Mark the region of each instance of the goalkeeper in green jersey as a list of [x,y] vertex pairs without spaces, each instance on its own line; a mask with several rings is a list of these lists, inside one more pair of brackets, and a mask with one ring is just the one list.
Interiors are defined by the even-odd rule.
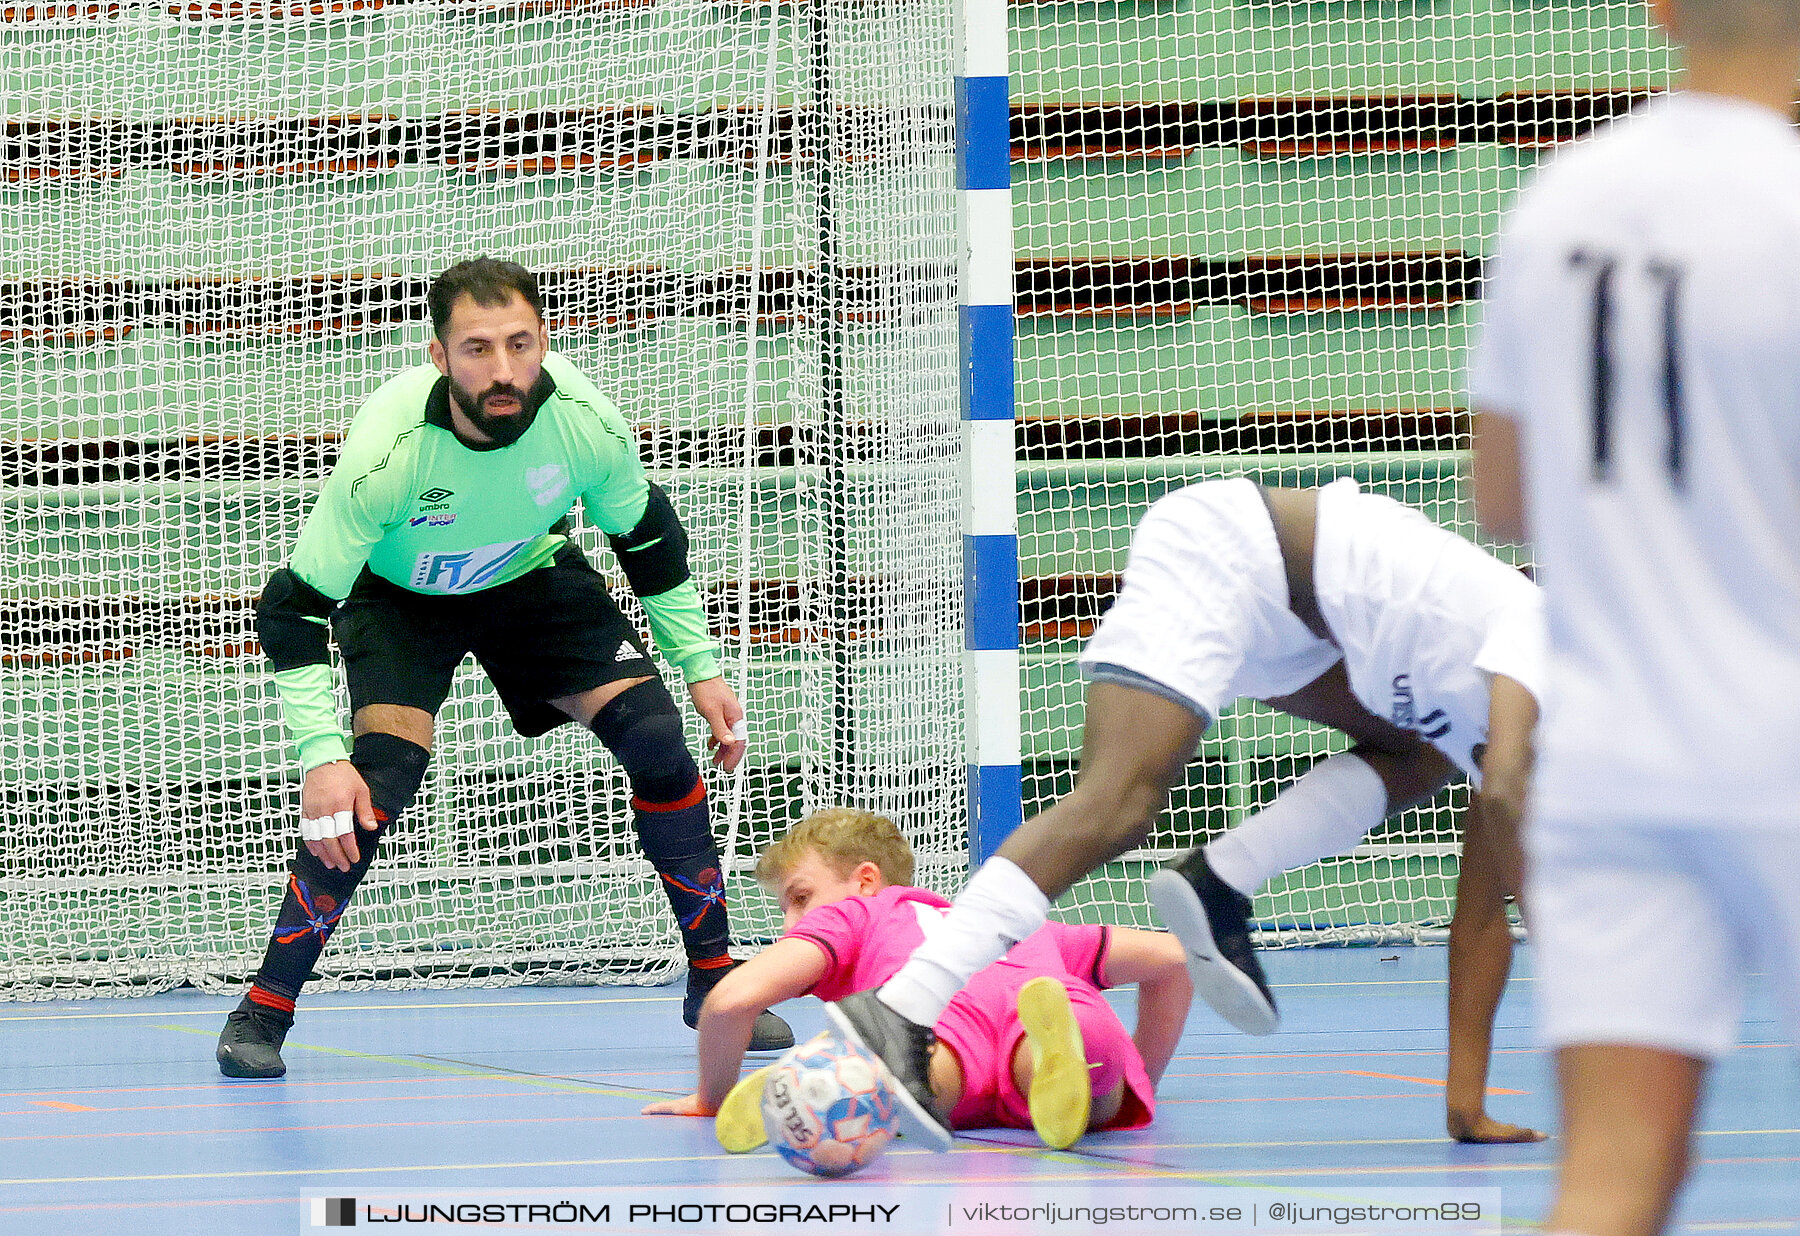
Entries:
[[[620,411],[564,358],[550,351],[535,278],[516,263],[481,258],[451,267],[430,288],[431,362],[387,380],[359,410],[287,565],[272,574],[256,606],[257,626],[304,769],[300,842],[263,964],[220,1037],[216,1059],[227,1077],[275,1077],[286,1071],[279,1054],[299,993],[377,850],[412,801],[429,764],[434,718],[465,655],[473,653],[496,688],[518,732],[534,737],[570,720],[591,729],[629,775],[636,832],[670,902],[690,962],[683,1020],[693,1027],[706,994],[732,967],[722,871],[709,823],[706,791],[674,702],[635,631],[567,531],[575,500],[605,533],[646,613],[656,645],[684,676],[693,705],[710,726],[713,763],[729,772],[745,754],[742,706],[724,679],[687,562],[688,538],[665,493],[647,480]],[[328,624],[340,647],[353,713],[353,740],[341,731],[327,644]],[[792,1044],[787,1024],[766,1011],[757,1021],[753,1048],[772,1051]]]

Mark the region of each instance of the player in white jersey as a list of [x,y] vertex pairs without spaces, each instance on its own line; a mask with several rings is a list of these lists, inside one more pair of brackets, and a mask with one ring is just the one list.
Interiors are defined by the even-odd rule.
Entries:
[[1492,1023],[1511,957],[1504,896],[1518,887],[1516,826],[1530,765],[1542,641],[1537,590],[1523,575],[1401,505],[1342,480],[1321,490],[1265,489],[1245,479],[1193,485],[1159,500],[1136,530],[1121,594],[1081,656],[1088,689],[1081,773],[1073,792],[1019,829],[975,876],[941,929],[883,989],[832,1006],[840,1025],[882,1055],[916,1102],[915,1118],[930,1120],[929,1093],[912,1088],[932,1022],[971,975],[1042,924],[1049,901],[1096,867],[1143,842],[1208,727],[1238,698],[1258,698],[1289,714],[1335,726],[1355,741],[1355,749],[1320,761],[1252,821],[1156,874],[1151,890],[1163,919],[1188,947],[1196,991],[1233,1024],[1251,1033],[1269,1033],[1277,1024],[1275,1005],[1248,939],[1249,895],[1279,871],[1349,850],[1389,815],[1428,797],[1462,770],[1482,787],[1470,819],[1452,939],[1451,1056],[1446,1123],[1453,1136],[1468,1141],[1531,1141],[1538,1134],[1487,1117],[1485,1091]]
[[1660,0],[1656,16],[1687,49],[1687,81],[1554,160],[1523,194],[1501,237],[1471,381],[1477,417],[1477,504],[1494,535],[1532,541],[1545,589],[1551,660],[1529,832],[1530,890],[1543,1033],[1556,1051],[1565,1130],[1560,1178],[1548,1229],[1587,1236],[1637,1236],[1662,1230],[1687,1167],[1688,1142],[1707,1067],[1736,1039],[1750,970],[1771,975],[1793,1033],[1800,1034],[1800,145],[1791,122],[1800,48],[1800,5],[1791,0]]

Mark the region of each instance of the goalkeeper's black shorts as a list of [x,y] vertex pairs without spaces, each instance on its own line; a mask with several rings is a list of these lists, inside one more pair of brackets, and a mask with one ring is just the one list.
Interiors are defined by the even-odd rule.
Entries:
[[494,685],[518,732],[531,738],[571,719],[547,701],[580,693],[619,679],[657,675],[641,636],[613,601],[604,582],[576,545],[568,544],[545,566],[502,584],[478,592],[451,595],[423,594],[399,587],[365,569],[331,623],[342,656],[353,711],[371,703],[417,707],[435,715],[449,694],[456,669],[471,652]]

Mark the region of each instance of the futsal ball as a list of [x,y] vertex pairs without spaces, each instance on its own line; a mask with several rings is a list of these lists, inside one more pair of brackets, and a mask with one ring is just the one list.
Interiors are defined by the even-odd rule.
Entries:
[[771,1144],[788,1163],[810,1174],[827,1177],[845,1176],[863,1168],[881,1154],[898,1129],[899,1106],[877,1060],[828,1031],[787,1051],[773,1068],[763,1088],[762,1119]]

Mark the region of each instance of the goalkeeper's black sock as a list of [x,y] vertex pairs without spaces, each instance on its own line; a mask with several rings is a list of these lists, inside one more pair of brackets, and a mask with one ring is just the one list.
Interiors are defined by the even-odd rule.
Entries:
[[[677,922],[690,967],[682,1017],[689,1027],[696,1027],[706,996],[734,965],[729,953],[729,924],[720,856],[711,832],[706,788],[686,744],[678,711],[660,679],[630,687],[597,712],[591,727],[625,767],[633,789],[634,822],[642,848],[654,867]],[[792,1029],[779,1017],[765,1010],[754,1021],[749,1051],[780,1051],[794,1045]]]
[[597,712],[590,727],[624,767],[633,791],[634,824],[643,850],[656,870],[675,917],[690,964],[704,968],[728,965],[729,928],[719,856],[710,831],[706,790],[685,738],[679,713],[664,683],[654,678],[626,689]]
[[369,786],[379,828],[367,832],[355,826],[359,858],[347,873],[327,867],[300,843],[289,865],[290,877],[272,936],[247,998],[263,1008],[292,1017],[295,1002],[356,889],[374,859],[381,837],[413,800],[429,763],[430,752],[406,740],[390,734],[370,733],[356,738],[352,762]]
[[359,832],[358,841],[361,857],[348,873],[330,869],[305,850],[290,862],[290,879],[265,956],[247,997],[258,1005],[293,1016],[294,1004],[374,854],[378,839],[385,828],[370,832]]
[[710,831],[708,802],[704,783],[696,773],[690,793],[671,803],[654,803],[633,795],[634,821],[643,849],[656,871],[677,922],[689,964],[705,969],[728,964],[729,926],[720,858]]

